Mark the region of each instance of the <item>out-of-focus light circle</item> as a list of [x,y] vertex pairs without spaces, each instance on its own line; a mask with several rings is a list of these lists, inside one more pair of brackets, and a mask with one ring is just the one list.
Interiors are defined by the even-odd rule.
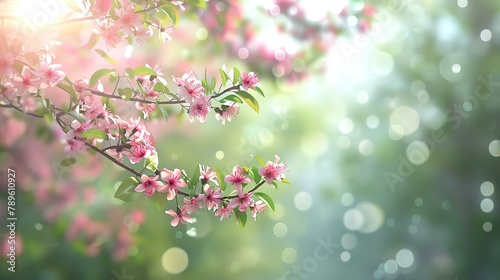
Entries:
[[299,72],[301,72],[305,70],[306,66],[305,61],[303,59],[299,58],[295,58],[293,61],[292,66],[294,71]]
[[295,249],[288,247],[290,248],[285,248],[282,253],[282,260],[286,263],[290,264],[296,261],[297,257],[297,253]]
[[447,211],[450,210],[451,210],[451,203],[448,201],[446,200],[442,202],[442,206],[443,210]]
[[412,92],[415,94],[421,91],[426,89],[426,86],[424,82],[420,80],[416,80],[412,82],[410,86]]
[[384,273],[382,271],[378,270],[377,270],[375,271],[374,271],[373,275],[374,279],[379,280],[383,278]]
[[344,118],[340,120],[338,126],[340,132],[344,134],[348,134],[352,132],[354,128],[354,122],[349,118]]
[[403,128],[399,125],[392,125],[389,129],[389,138],[391,138],[393,140],[400,140],[404,136],[404,132]]
[[358,149],[361,155],[368,156],[372,154],[374,150],[374,146],[372,142],[369,140],[365,139],[359,142]]
[[249,54],[249,50],[247,48],[243,47],[241,47],[238,51],[238,56],[240,59],[244,59],[248,58]]
[[428,147],[424,142],[416,140],[416,141],[411,142],[408,146],[406,150],[406,153],[407,157],[412,164],[416,165],[420,165],[426,162],[428,159],[430,155],[430,151]]
[[378,117],[374,115],[371,115],[367,117],[366,122],[367,127],[374,129],[378,127],[379,125],[379,119]]
[[414,202],[417,207],[419,207],[423,206],[424,201],[423,200],[422,198],[418,197],[417,197]]
[[392,218],[388,218],[390,219],[387,219],[386,223],[388,227],[393,227],[395,224],[395,220]]
[[217,151],[215,155],[217,159],[221,160],[222,159],[224,158],[224,152],[222,151]]
[[357,93],[356,98],[358,103],[363,104],[367,103],[369,100],[369,96],[367,92],[365,91],[361,91]]
[[316,22],[322,20],[326,15],[329,9],[325,9],[323,0],[308,0],[308,2],[306,6],[304,6],[305,10],[305,15],[306,19],[312,21]]
[[491,222],[485,222],[483,225],[483,230],[486,232],[490,232],[492,230],[493,226]]
[[285,51],[281,49],[277,49],[279,50],[276,50],[274,54],[276,60],[277,59],[279,61],[283,61],[281,60],[285,59],[286,55]]
[[355,208],[354,209],[350,209],[346,211],[343,217],[343,222],[346,228],[349,230],[353,231],[361,229],[363,225],[364,221],[363,214],[359,209]]
[[408,228],[408,232],[413,235],[415,235],[418,231],[418,227],[415,225],[410,225]]
[[489,145],[489,151],[491,155],[495,157],[499,157],[500,155],[500,140],[493,140]]
[[417,214],[414,214],[412,217],[412,222],[416,224],[419,224],[421,221],[421,216]]
[[354,200],[354,196],[350,193],[344,193],[341,197],[341,201],[342,205],[347,206],[345,207],[351,206]]
[[43,229],[43,225],[40,223],[35,223],[34,225],[35,229],[39,231]]
[[383,52],[375,52],[371,57],[370,65],[373,72],[380,76],[385,76],[392,72],[392,71],[394,67],[394,62],[392,56],[387,53]]
[[125,50],[124,57],[127,58],[131,58],[133,53],[134,47],[131,45],[127,45],[125,48]]
[[276,16],[280,13],[280,7],[278,5],[274,4],[272,4],[269,8],[268,6],[268,10],[271,15]]
[[354,16],[352,15],[348,17],[347,20],[348,25],[352,27],[356,26],[358,23],[358,19]]
[[417,99],[420,103],[424,103],[428,102],[429,98],[429,93],[425,90],[423,90],[417,93]]
[[465,8],[468,4],[468,0],[457,0],[457,3],[460,8]]
[[418,129],[420,120],[418,112],[414,109],[406,106],[402,106],[397,108],[391,113],[390,117],[391,129],[396,126],[401,127],[404,135],[408,135],[414,132]]
[[301,210],[302,211],[306,211],[310,209],[312,205],[312,198],[310,194],[306,192],[302,191],[304,192],[300,192],[294,196],[294,203],[297,209]]
[[385,262],[384,267],[385,272],[389,274],[393,274],[397,272],[398,268],[398,263],[394,260],[390,259]]
[[480,190],[483,196],[491,196],[494,192],[494,186],[491,182],[487,181],[486,181],[482,183],[480,187]]
[[396,260],[398,265],[403,268],[407,268],[413,265],[414,261],[414,257],[413,252],[407,249],[401,249],[396,255]]
[[273,232],[276,237],[284,237],[287,233],[287,226],[283,223],[277,223],[273,228]]
[[461,70],[461,65],[459,64],[453,64],[451,70],[452,68],[452,72],[457,73],[459,73]]
[[345,135],[340,135],[337,140],[337,144],[340,149],[344,149],[344,150],[350,147],[351,143],[351,141],[349,137]]
[[353,249],[357,246],[358,242],[357,237],[353,234],[351,233],[347,233],[343,235],[341,239],[341,243],[345,250],[351,250]]
[[285,68],[280,64],[276,64],[272,69],[273,74],[277,77],[280,77],[284,75],[285,73]]
[[182,249],[177,247],[172,247],[165,252],[162,257],[162,265],[165,270],[169,273],[174,274],[178,274],[182,272],[187,268],[188,264],[188,256],[186,252]]
[[340,259],[344,262],[348,262],[350,260],[351,256],[351,254],[349,252],[345,251],[343,251],[340,255]]
[[481,31],[480,36],[481,40],[485,42],[487,42],[491,40],[492,36],[492,32],[488,29],[485,29]]
[[196,32],[196,36],[198,40],[202,41],[206,39],[207,39],[208,35],[208,32],[206,28],[202,27],[198,28]]
[[358,231],[365,233],[370,233],[375,231],[379,229],[383,224],[385,220],[385,216],[383,210],[379,206],[374,204],[370,202],[365,201],[358,204],[356,208],[362,213],[363,217],[363,222],[362,226]]
[[482,211],[486,213],[487,213],[491,212],[494,208],[494,202],[489,198],[484,198],[481,202],[480,206]]

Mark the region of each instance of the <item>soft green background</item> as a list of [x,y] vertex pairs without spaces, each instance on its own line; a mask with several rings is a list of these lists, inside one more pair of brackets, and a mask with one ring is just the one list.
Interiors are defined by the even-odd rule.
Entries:
[[[42,230],[34,230],[34,223],[45,223],[34,206],[31,193],[18,193],[20,223],[17,231],[23,235],[24,251],[19,258],[15,278],[3,268],[0,272],[2,279],[115,279],[123,270],[135,279],[278,279],[298,266],[304,275],[290,273],[287,279],[498,279],[500,254],[498,198],[500,142],[499,130],[500,82],[500,3],[495,1],[472,1],[463,9],[454,1],[400,1],[396,10],[390,1],[374,3],[390,17],[383,18],[381,31],[364,38],[363,45],[352,36],[341,38],[325,57],[306,67],[312,74],[302,82],[291,84],[275,77],[261,77],[262,86],[268,97],[261,99],[261,114],[256,114],[245,106],[238,118],[223,126],[212,117],[203,125],[185,122],[157,140],[161,163],[184,168],[190,173],[197,160],[229,172],[234,163],[253,165],[250,154],[272,159],[276,153],[289,165],[291,185],[281,185],[278,190],[264,186],[277,205],[276,212],[267,211],[242,231],[232,220],[221,222],[206,211],[196,215],[197,224],[171,229],[169,216],[159,212],[143,198],[131,204],[145,208],[147,220],[134,234],[138,241],[129,258],[115,263],[106,252],[94,257],[87,257],[62,237],[59,226],[69,222],[46,223]],[[108,178],[104,172],[88,180],[101,194],[102,198],[97,206],[87,210],[90,216],[98,217],[107,204],[116,203],[109,188],[115,184],[117,178]],[[180,274],[168,274],[162,266],[162,255],[172,247],[182,248],[188,255],[188,267]],[[334,241],[339,246],[323,261],[312,261],[319,239]],[[201,71],[208,64],[202,42],[189,48],[195,68]],[[447,140],[420,151],[414,142],[432,138],[433,133],[438,133]],[[486,93],[480,77],[495,81],[488,97],[482,100],[473,99],[476,89]],[[244,64],[221,55],[216,59],[209,57],[213,67]],[[480,189],[486,180],[494,186],[493,195]],[[492,38],[486,42],[479,36],[484,29],[491,30]],[[184,22],[181,27],[195,29],[198,24]],[[407,157],[419,164],[408,169]],[[197,238],[186,233],[196,228]],[[221,160],[215,156],[219,150],[225,155]],[[10,154],[2,153],[0,159],[5,159]],[[399,135],[401,127],[406,135]]]

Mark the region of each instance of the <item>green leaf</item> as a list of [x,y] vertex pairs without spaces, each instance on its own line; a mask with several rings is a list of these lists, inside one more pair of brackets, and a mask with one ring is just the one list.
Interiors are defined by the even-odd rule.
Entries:
[[103,131],[99,129],[91,129],[84,131],[80,136],[83,138],[100,139],[108,140],[108,135]]
[[162,211],[165,207],[167,204],[167,199],[165,194],[156,192],[153,196],[150,197],[150,198],[157,209],[158,211]]
[[150,157],[145,159],[144,163],[144,167],[154,172],[157,168],[159,163],[159,159],[157,154],[155,153],[154,155]]
[[89,83],[89,87],[93,87],[99,80],[105,76],[110,74],[110,73],[114,72],[114,69],[100,69],[93,73],[90,79]]
[[50,112],[45,112],[47,113],[43,114],[43,117],[45,121],[49,124],[51,124],[54,120],[55,119],[53,114]]
[[243,100],[239,97],[236,95],[229,95],[219,101],[222,103],[224,103],[228,101],[231,101],[239,103],[243,103]]
[[220,188],[224,191],[225,191],[227,184],[228,183],[224,181],[224,177],[222,172],[219,169],[215,168],[216,174],[217,174],[217,178]]
[[88,43],[87,42],[86,47],[87,51],[89,51],[95,47],[99,40],[99,36],[97,34],[93,33],[90,37]]
[[174,26],[177,26],[178,22],[179,15],[177,10],[173,4],[167,3],[167,4],[161,7],[161,8],[170,18]]
[[157,111],[158,110],[160,111],[162,115],[166,122],[168,119],[168,113],[164,107],[158,104],[156,104]]
[[284,178],[280,180],[282,181],[280,182],[288,184],[292,184],[291,181],[287,180],[289,179]]
[[73,88],[71,83],[68,78],[68,81],[69,85],[63,84],[64,83],[59,83],[57,86],[63,90],[71,95],[71,98],[76,101],[78,99],[76,93]]
[[221,69],[219,69],[219,72],[221,77],[222,85],[225,86],[227,82],[227,81],[229,78],[227,75],[227,73]]
[[258,92],[258,93],[264,97],[265,97],[264,93],[261,88],[257,87],[258,86],[253,86],[252,89]]
[[257,192],[253,194],[257,196],[273,211],[275,211],[275,206],[273,200],[266,194],[261,192]]
[[168,89],[166,86],[161,83],[156,83],[153,88],[153,90],[157,92],[164,93],[164,92],[169,90]]
[[206,8],[206,2],[203,0],[188,0],[186,1],[190,4],[201,8],[204,9]]
[[257,183],[261,181],[262,177],[259,173],[258,171],[258,167],[254,166],[253,167],[252,165],[251,170],[253,174],[253,178],[254,182],[258,182]]
[[242,98],[254,111],[258,113],[259,111],[259,105],[257,100],[251,95],[247,92],[241,90],[236,92],[236,94]]
[[234,209],[235,216],[237,220],[238,225],[242,228],[246,225],[247,219],[247,212],[242,212],[237,209]]
[[84,116],[82,116],[75,111],[71,111],[67,114],[70,114],[72,116],[81,123],[82,123],[86,122],[85,118],[82,117]]
[[104,50],[99,49],[95,49],[96,52],[103,58],[107,61],[114,65],[115,67],[117,64],[116,60],[115,60],[108,55]]
[[130,68],[126,68],[125,71],[125,72],[130,79],[133,79],[134,77],[134,69]]
[[274,181],[273,180],[272,185],[275,189],[278,189],[278,185],[276,181]]
[[134,76],[152,75],[157,76],[158,74],[152,69],[146,66],[139,66],[133,69]]
[[198,162],[195,166],[195,170],[193,175],[189,182],[188,187],[190,189],[194,188],[199,181],[200,173],[200,168]]
[[114,197],[119,199],[125,202],[130,202],[136,199],[140,195],[139,193],[135,191],[135,187],[139,184],[139,182],[136,178],[132,177],[129,177],[122,182],[116,191],[114,195]]
[[118,93],[121,98],[126,101],[130,100],[131,97],[132,99],[133,93],[133,92],[131,88],[120,88],[119,90],[118,88]]
[[67,159],[66,159],[62,161],[61,160],[60,166],[65,167],[67,167],[73,165],[76,161],[76,159],[74,158],[69,158]]
[[264,159],[259,156],[255,155],[252,155],[253,158],[263,167],[264,167],[266,163]]
[[233,85],[237,84],[239,81],[240,76],[240,72],[235,66],[233,69]]

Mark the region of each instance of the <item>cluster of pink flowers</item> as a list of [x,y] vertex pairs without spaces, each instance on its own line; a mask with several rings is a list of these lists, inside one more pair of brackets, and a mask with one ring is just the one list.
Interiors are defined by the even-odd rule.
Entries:
[[[263,183],[273,184],[273,181],[280,181],[285,178],[284,172],[288,172],[285,162],[278,163],[279,157],[275,155],[275,161],[266,163],[264,167],[258,169],[258,174],[263,177],[262,181],[255,181],[256,186],[250,191],[243,190],[249,184],[253,182],[248,168],[244,168],[238,165],[233,168],[232,173],[224,176],[224,182],[232,185],[234,189],[228,196],[224,196],[224,191],[221,187],[217,178],[217,173],[213,171],[210,167],[201,165],[199,167],[200,174],[198,178],[186,179],[191,180],[195,179],[201,183],[201,189],[199,194],[194,193],[190,194],[181,191],[181,188],[186,188],[188,185],[183,178],[183,172],[177,168],[172,171],[166,169],[160,170],[160,175],[155,176],[141,175],[141,181],[135,188],[135,192],[144,192],[146,196],[152,196],[156,191],[159,193],[166,193],[166,200],[172,200],[178,195],[184,195],[183,205],[177,205],[176,210],[171,209],[164,212],[173,217],[171,224],[173,226],[177,226],[193,222],[191,214],[203,208],[214,212],[215,216],[220,216],[220,221],[228,218],[234,213],[235,209],[241,212],[251,211],[251,215],[255,221],[258,213],[263,213],[267,206],[262,200],[256,201],[252,198],[255,190],[259,188]],[[196,185],[191,187],[196,190]]]

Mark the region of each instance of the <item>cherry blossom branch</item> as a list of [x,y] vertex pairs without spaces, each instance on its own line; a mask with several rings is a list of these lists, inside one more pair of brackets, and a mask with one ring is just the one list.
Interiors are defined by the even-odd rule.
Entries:
[[12,104],[10,100],[6,99],[9,101],[10,105],[8,105],[0,104],[0,107],[7,108],[12,108],[22,113],[32,116],[32,117],[43,118],[43,116],[41,115],[36,114],[28,112],[26,112]]
[[137,177],[140,177],[142,174],[131,168],[127,166],[120,162],[116,159],[111,156],[98,148],[95,146],[87,142],[85,142],[85,145],[95,151],[108,159],[119,166],[133,174]]
[[[247,192],[249,193],[253,192],[259,188],[266,182],[265,180],[261,180],[256,186],[249,191]],[[222,198],[224,199],[232,199],[238,197],[237,195],[233,195],[231,196],[226,196]]]

